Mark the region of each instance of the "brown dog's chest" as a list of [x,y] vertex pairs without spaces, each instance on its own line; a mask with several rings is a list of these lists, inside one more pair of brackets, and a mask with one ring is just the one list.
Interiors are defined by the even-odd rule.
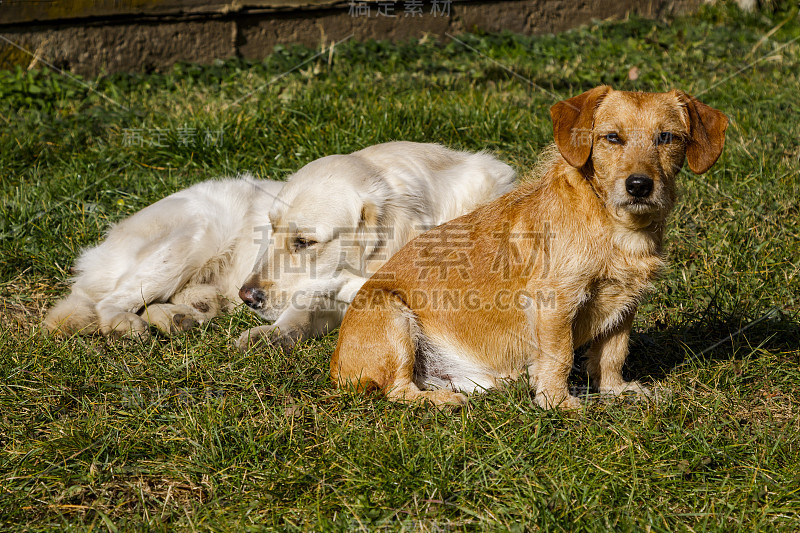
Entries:
[[632,263],[619,259],[611,262],[588,283],[581,298],[582,304],[578,307],[573,322],[573,339],[576,347],[586,343],[612,329],[626,318],[628,314],[634,312],[640,299],[648,290],[651,282],[664,262],[656,255],[640,259]]

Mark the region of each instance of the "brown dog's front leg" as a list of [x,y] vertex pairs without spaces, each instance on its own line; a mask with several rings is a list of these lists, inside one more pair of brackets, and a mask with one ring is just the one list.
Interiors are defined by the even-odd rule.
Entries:
[[542,344],[537,353],[534,368],[536,369],[535,378],[536,403],[545,410],[557,407],[565,409],[580,409],[581,403],[578,398],[570,394],[568,386],[568,377],[572,367],[573,359],[572,342],[571,335],[567,334],[566,339],[553,342],[546,342]]
[[603,394],[619,395],[625,392],[635,392],[640,394],[649,395],[649,390],[642,386],[637,382],[625,382],[622,376],[622,368],[627,357],[629,339],[636,309],[632,309],[616,327],[609,332],[595,339],[586,355],[588,372],[594,386]]
[[532,363],[528,367],[531,385],[536,394],[535,398],[538,405],[545,409],[556,407],[567,409],[578,409],[581,404],[578,398],[569,394],[568,379],[574,360],[571,318],[555,309],[541,309],[531,298],[525,310],[526,316],[532,334],[534,355]]

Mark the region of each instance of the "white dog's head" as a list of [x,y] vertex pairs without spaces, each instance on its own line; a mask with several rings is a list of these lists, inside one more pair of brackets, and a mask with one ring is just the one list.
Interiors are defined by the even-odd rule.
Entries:
[[366,259],[372,257],[385,239],[380,228],[386,193],[382,188],[387,186],[373,177],[379,172],[361,157],[350,155],[333,155],[311,162],[292,176],[275,200],[269,216],[272,227],[272,236],[268,247],[261,253],[251,274],[241,288],[239,295],[246,304],[267,320],[274,320],[288,307],[314,309],[334,305],[337,293],[349,278],[366,275]]

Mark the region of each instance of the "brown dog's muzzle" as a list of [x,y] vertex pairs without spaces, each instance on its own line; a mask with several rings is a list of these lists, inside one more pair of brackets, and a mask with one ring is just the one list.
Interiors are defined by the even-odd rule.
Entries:
[[654,183],[652,179],[646,175],[642,174],[631,174],[626,180],[625,184],[627,193],[633,197],[639,199],[647,198],[652,192],[654,187]]

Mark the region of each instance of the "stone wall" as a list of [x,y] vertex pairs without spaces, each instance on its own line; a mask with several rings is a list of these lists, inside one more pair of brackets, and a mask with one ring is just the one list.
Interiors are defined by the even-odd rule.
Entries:
[[511,31],[526,34],[558,32],[599,19],[620,19],[632,13],[651,18],[662,18],[694,10],[701,0],[581,0],[421,1],[389,2],[376,0],[347,2],[327,0],[248,0],[242,1],[172,0],[4,0],[0,2],[0,69],[19,65],[26,69],[40,62],[88,76],[104,72],[162,70],[179,61],[208,63],[216,59],[239,57],[258,60],[271,53],[276,44],[298,43],[314,47],[348,38],[360,40],[376,39],[441,38],[467,31]]

